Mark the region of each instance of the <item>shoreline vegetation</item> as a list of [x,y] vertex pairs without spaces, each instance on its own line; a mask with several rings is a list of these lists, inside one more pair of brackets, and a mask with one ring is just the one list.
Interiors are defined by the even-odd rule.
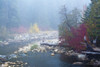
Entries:
[[[80,10],[76,8],[72,10],[69,12],[68,8],[65,4],[62,8],[60,12],[62,22],[61,20],[61,23],[59,25],[59,40],[61,41],[60,45],[64,46],[66,48],[71,47],[74,52],[75,54],[75,52],[83,55],[80,56],[82,57],[86,57],[83,61],[82,63],[82,61],[73,63],[74,64],[84,64],[93,65],[95,67],[97,66],[98,67],[100,66],[100,11],[99,13],[100,7],[99,9],[100,5],[100,1],[98,0],[91,0],[91,2],[88,7],[87,5],[86,8],[84,11],[84,13],[82,13],[79,11]],[[68,55],[70,55],[69,53]]]

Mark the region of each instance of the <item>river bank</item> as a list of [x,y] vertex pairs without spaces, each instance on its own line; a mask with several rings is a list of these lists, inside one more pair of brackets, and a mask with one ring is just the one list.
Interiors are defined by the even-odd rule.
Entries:
[[[58,46],[53,46],[41,45],[37,45],[39,46],[33,49],[30,48],[34,45],[34,44],[30,44],[21,48],[18,48],[20,49],[14,52],[14,53],[9,56],[11,56],[10,59],[7,60],[2,63],[2,65],[7,65],[11,66],[12,65],[16,66],[18,64],[15,62],[19,62],[20,65],[18,66],[24,65],[24,67],[25,67],[26,64],[26,67],[28,66],[32,67],[33,64],[32,63],[33,60],[35,66],[40,67],[41,64],[38,65],[38,62],[42,61],[40,62],[44,61],[44,58],[46,58],[45,63],[51,59],[47,60],[47,59],[51,57],[52,58],[52,57],[59,58],[60,59],[55,59],[62,63],[63,62],[68,65],[71,65],[73,67],[82,67],[97,66],[95,65],[99,66],[100,61],[94,60],[96,59],[89,60],[86,56],[86,55],[79,53],[76,52],[68,48],[66,48]],[[55,63],[53,67],[57,64],[59,63]],[[54,60],[55,62],[54,58],[52,59],[54,63]],[[45,64],[42,65],[45,66]],[[35,44],[36,45],[36,42]],[[20,63],[21,62],[23,63]]]
[[[10,40],[6,42],[4,42],[2,43],[7,45],[0,45],[0,65],[6,65],[6,67],[7,67],[7,65],[11,67],[13,66],[16,67],[18,64],[19,66],[20,67],[42,67],[40,66],[45,67],[50,67],[48,66],[53,67],[86,67],[95,66],[93,67],[97,66],[95,65],[100,66],[100,61],[98,60],[93,59],[89,60],[87,56],[84,54],[76,52],[73,50],[69,48],[62,47],[58,45],[57,44],[55,41],[58,40],[55,35],[55,38],[47,35],[49,37],[45,37],[46,34],[41,35],[40,39],[39,37],[40,35],[39,33],[38,38],[34,37],[36,38],[31,37],[30,39],[26,39],[22,37],[23,38],[19,40],[14,39],[16,40]],[[43,42],[42,44],[41,46],[41,42]],[[43,45],[43,44],[47,44],[47,45]],[[51,45],[48,45],[49,43]],[[52,33],[51,35],[53,35]],[[44,42],[45,41],[47,42]]]

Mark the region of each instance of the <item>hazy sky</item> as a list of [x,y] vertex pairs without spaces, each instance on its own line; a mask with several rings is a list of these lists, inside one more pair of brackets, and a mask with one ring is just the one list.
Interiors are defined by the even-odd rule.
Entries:
[[27,24],[31,22],[34,23],[35,22],[39,23],[40,26],[48,26],[46,27],[51,26],[56,27],[59,23],[60,22],[59,19],[60,21],[59,15],[60,17],[59,12],[60,10],[63,5],[66,5],[69,9],[70,10],[76,8],[74,7],[81,9],[82,10],[84,5],[88,5],[90,2],[90,0],[17,0],[18,2],[18,9],[20,17],[22,23],[25,22],[24,25],[26,23]]
[[63,0],[67,2],[64,3],[69,7],[76,7],[82,9],[84,5],[87,5],[92,1],[88,0]]
[[[76,7],[81,8],[85,5],[88,5],[90,2],[90,0],[19,0],[19,1],[22,5],[25,4],[26,6],[30,6],[35,5],[35,6],[39,5],[44,6],[42,5],[49,6],[53,6],[51,5],[56,6],[60,6],[59,7],[65,4],[69,7]],[[55,4],[56,5],[54,5],[54,4]]]

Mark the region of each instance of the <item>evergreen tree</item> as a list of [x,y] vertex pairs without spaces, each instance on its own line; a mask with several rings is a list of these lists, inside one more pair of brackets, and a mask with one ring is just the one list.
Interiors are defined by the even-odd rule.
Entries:
[[95,39],[97,38],[97,42],[99,42],[100,40],[100,0],[91,0],[91,4],[90,5],[85,13],[84,18],[84,22],[87,24],[88,28],[88,35],[90,36],[90,40],[92,36],[94,40]]
[[4,27],[10,28],[18,26],[18,22],[19,20],[17,15],[16,4],[15,6],[16,0],[12,1],[13,0],[0,0],[0,26],[6,26]]

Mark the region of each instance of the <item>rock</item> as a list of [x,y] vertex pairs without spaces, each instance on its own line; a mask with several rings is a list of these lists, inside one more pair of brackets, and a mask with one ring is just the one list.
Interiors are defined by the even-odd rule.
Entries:
[[100,61],[98,61],[96,60],[94,64],[95,65],[96,65],[100,66]]
[[8,59],[17,58],[17,55],[16,54],[13,54],[9,55]]
[[73,53],[73,50],[71,50],[67,52],[72,53]]
[[25,57],[27,55],[24,53],[20,53],[19,56]]
[[65,55],[69,55],[69,53],[67,52],[65,52]]
[[27,51],[22,51],[25,53],[27,53]]
[[82,65],[84,63],[80,62],[75,62],[72,64],[78,65]]
[[8,63],[4,63],[6,64],[2,64],[2,67],[8,67]]
[[86,59],[86,55],[82,54],[78,54],[78,59],[81,60],[85,60]]
[[31,51],[34,52],[34,50]]
[[53,49],[53,47],[49,47],[48,45],[48,49],[51,50]]
[[56,54],[52,53],[51,52],[51,56],[54,56]]
[[47,52],[46,49],[47,48],[42,47],[38,49],[42,52]]
[[57,53],[58,51],[58,49],[56,49],[53,51]]
[[63,50],[58,51],[61,53],[62,53],[66,52]]
[[60,54],[62,52],[59,50],[60,51],[56,52]]
[[0,55],[0,58],[6,58],[6,55]]
[[6,62],[7,60],[8,59],[2,58],[0,58],[1,62]]
[[[0,66],[1,67],[23,67],[24,64],[27,65],[27,63],[23,63],[22,61],[11,62],[7,61],[9,62],[6,62]],[[26,66],[25,65],[25,67],[26,67]]]
[[29,64],[27,63],[26,61],[25,65]]
[[93,59],[89,62],[92,66],[95,62],[95,59]]
[[19,52],[16,51],[13,53],[17,54]]
[[39,48],[37,51],[38,52],[40,52]]
[[11,62],[7,64],[13,65],[17,64],[15,62]]
[[8,42],[4,42],[4,45],[8,45],[10,43]]

